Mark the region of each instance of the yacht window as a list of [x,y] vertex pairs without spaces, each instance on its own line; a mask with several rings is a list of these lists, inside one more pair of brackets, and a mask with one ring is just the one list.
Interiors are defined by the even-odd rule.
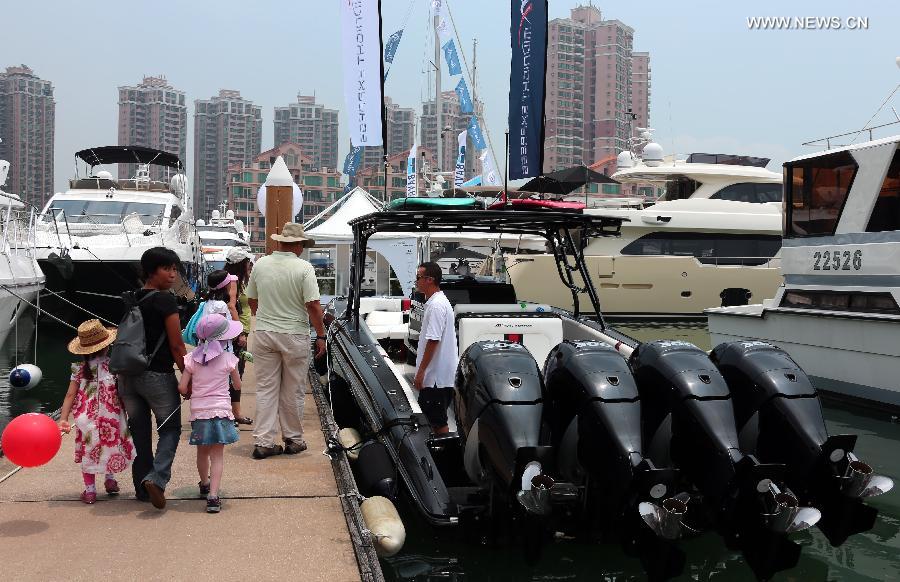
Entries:
[[781,237],[766,235],[733,235],[716,233],[660,232],[653,232],[627,244],[620,252],[624,255],[636,255],[647,256],[658,255],[681,256],[693,256],[704,264],[731,265],[763,265],[777,253],[781,246]]
[[732,184],[728,186],[710,196],[711,199],[718,199],[754,203],[779,202],[782,200],[782,185],[775,183],[751,183]]
[[895,154],[886,176],[867,227],[867,232],[895,231],[900,230],[900,149]]
[[230,238],[214,238],[203,236],[200,243],[204,246],[229,247],[234,246],[241,246],[245,247],[247,246],[244,242]]
[[900,314],[900,308],[890,293],[874,293],[852,292],[847,293],[824,291],[815,291],[795,290],[786,292],[783,297],[780,306],[785,307],[804,309],[813,309],[829,311],[843,311],[894,314]]
[[662,199],[667,201],[690,198],[700,186],[700,183],[684,176],[679,176],[671,179],[666,182],[666,189]]
[[70,224],[121,224],[125,217],[133,213],[137,214],[145,225],[151,225],[158,222],[164,211],[165,205],[161,204],[107,200],[57,200],[52,203],[51,208],[43,219],[46,223],[53,220],[53,213],[58,221],[66,221]]
[[859,167],[848,152],[839,152],[785,165],[785,190],[787,218],[790,227],[787,236],[810,236],[833,235],[853,180]]

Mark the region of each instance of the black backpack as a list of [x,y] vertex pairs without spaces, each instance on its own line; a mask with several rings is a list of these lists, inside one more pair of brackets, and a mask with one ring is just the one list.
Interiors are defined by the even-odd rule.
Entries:
[[122,295],[128,309],[120,322],[116,338],[111,347],[109,368],[112,373],[130,376],[139,375],[145,372],[161,347],[166,339],[166,332],[162,333],[152,353],[147,354],[146,333],[140,304],[160,291],[152,290],[138,301],[134,292],[129,292]]

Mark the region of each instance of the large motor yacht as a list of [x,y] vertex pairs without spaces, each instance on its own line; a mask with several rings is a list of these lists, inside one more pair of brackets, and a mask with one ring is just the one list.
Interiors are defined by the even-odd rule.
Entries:
[[[617,217],[624,220],[619,238],[597,237],[584,250],[592,274],[597,278],[600,300],[608,317],[699,317],[709,307],[747,303],[751,297],[756,300],[772,297],[781,281],[778,256],[781,243],[781,211],[782,175],[764,169],[769,159],[735,155],[693,154],[682,160],[663,156],[662,147],[648,142],[639,157],[630,151],[621,152],[614,178],[624,184],[649,185],[664,191],[656,203],[647,207],[587,208],[584,213]],[[508,273],[518,292],[527,299],[571,310],[570,298],[541,283],[555,267],[551,255],[520,255],[511,257]]]
[[900,326],[900,135],[796,158],[785,164],[785,202],[786,214],[782,262],[784,282],[773,299],[749,306],[709,309],[707,313],[713,344],[736,339],[768,341],[787,351],[809,374],[819,389],[882,403],[900,405],[900,345],[897,340]]
[[199,219],[196,223],[197,232],[200,242],[203,261],[206,270],[214,270],[224,268],[226,257],[231,248],[236,247],[244,248],[248,252],[252,252],[249,242],[250,235],[245,228],[243,221],[236,219],[234,211],[226,208],[223,203],[223,209],[213,209],[209,222]]
[[0,346],[4,342],[10,333],[16,326],[21,313],[30,307],[26,303],[35,303],[39,293],[44,285],[44,276],[35,260],[33,226],[37,215],[33,207],[28,208],[17,195],[5,192],[1,189],[5,184],[10,166],[8,161],[0,160],[0,220],[2,227],[2,243],[0,243],[0,303]]
[[[191,202],[181,162],[176,155],[148,148],[129,146],[109,146],[81,150],[75,156],[90,168],[87,176],[71,179],[68,191],[51,196],[37,223],[35,233],[38,261],[47,276],[47,289],[67,292],[69,300],[82,307],[89,306],[93,312],[115,318],[123,312],[124,304],[119,300],[122,292],[142,286],[140,258],[147,249],[162,246],[175,251],[184,267],[181,280],[174,290],[179,295],[190,296],[199,271],[199,242],[194,229]],[[98,165],[137,163],[135,178],[115,180],[109,171],[96,169]],[[155,166],[164,168],[166,180],[151,179],[150,169]]]

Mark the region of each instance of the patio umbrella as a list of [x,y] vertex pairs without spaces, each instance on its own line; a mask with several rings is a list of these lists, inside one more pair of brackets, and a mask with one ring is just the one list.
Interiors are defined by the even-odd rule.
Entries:
[[599,173],[582,164],[576,166],[535,177],[519,188],[520,191],[565,195],[588,183],[610,183],[615,184],[620,183],[604,174]]

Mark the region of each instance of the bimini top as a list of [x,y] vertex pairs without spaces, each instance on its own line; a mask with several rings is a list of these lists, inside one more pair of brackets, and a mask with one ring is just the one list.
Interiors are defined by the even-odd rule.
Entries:
[[629,219],[607,216],[578,214],[566,212],[546,211],[466,210],[425,210],[421,211],[392,211],[376,212],[348,221],[356,237],[368,237],[377,232],[423,232],[438,233],[461,232],[482,232],[492,234],[534,235],[550,238],[559,230],[585,230],[596,236],[614,236],[619,234],[621,223]]
[[76,157],[84,161],[92,167],[105,164],[128,163],[150,164],[167,167],[182,168],[181,161],[177,155],[150,148],[138,146],[102,146],[82,150],[76,153]]

